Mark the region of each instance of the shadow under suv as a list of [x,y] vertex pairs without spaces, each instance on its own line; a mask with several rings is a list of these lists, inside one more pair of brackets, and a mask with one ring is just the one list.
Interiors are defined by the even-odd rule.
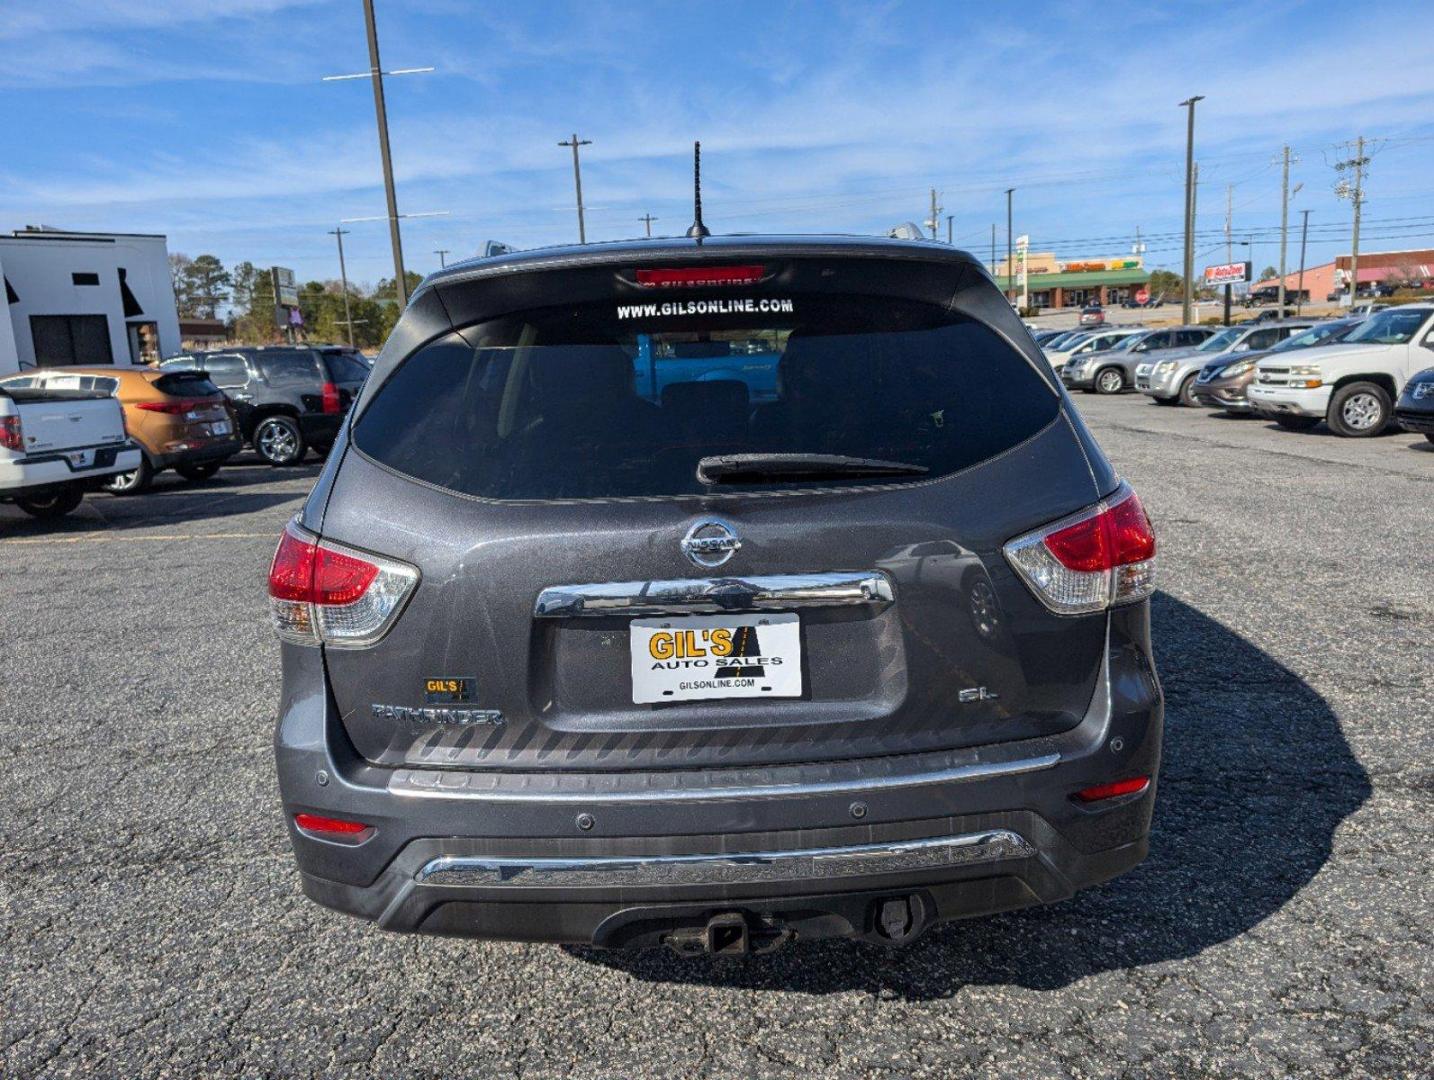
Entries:
[[385,345],[309,499],[281,538],[268,583],[284,668],[275,752],[286,820],[307,896],[393,930],[724,953],[768,950],[789,940],[841,936],[904,944],[935,922],[1059,900],[1129,869],[1145,858],[1161,746],[1162,700],[1148,637],[1156,542],[1139,501],[1106,461],[1027,332],[975,258],[940,244],[858,239],[738,237],[637,242],[514,254],[452,266],[424,282]]

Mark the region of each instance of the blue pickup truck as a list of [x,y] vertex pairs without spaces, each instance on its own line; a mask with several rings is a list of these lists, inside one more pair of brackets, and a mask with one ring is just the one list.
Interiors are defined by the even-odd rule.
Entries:
[[777,373],[781,350],[777,341],[767,344],[752,338],[735,341],[652,342],[651,335],[639,333],[634,363],[637,393],[655,402],[661,402],[665,387],[677,383],[734,380],[747,384],[750,403],[754,405],[777,400]]

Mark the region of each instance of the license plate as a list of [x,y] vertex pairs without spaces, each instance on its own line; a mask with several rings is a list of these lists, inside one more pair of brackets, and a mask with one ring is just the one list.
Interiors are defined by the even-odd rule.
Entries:
[[732,698],[799,697],[802,692],[800,625],[797,614],[771,614],[763,615],[726,615],[639,619],[630,623],[630,646],[633,701],[638,704]]
[[84,467],[92,464],[93,451],[86,450],[66,453],[66,457],[70,464],[77,467]]
[[209,424],[210,433],[217,436],[229,434],[231,429],[230,423],[226,421]]

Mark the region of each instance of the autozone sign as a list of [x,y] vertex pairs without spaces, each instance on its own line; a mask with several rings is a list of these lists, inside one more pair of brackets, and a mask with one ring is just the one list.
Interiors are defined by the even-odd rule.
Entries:
[[1221,285],[1246,283],[1251,280],[1252,263],[1247,261],[1236,263],[1205,267],[1204,277],[1206,285]]

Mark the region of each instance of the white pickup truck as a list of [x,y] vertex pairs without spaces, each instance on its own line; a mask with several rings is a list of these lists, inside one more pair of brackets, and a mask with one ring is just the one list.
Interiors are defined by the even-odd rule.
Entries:
[[1308,430],[1324,419],[1332,431],[1347,438],[1378,435],[1392,421],[1394,404],[1408,379],[1434,362],[1434,305],[1413,304],[1387,308],[1370,316],[1338,344],[1311,348],[1291,353],[1273,353],[1258,362],[1254,381],[1247,388],[1247,399],[1254,411],[1289,429]]
[[82,390],[12,388],[0,388],[0,502],[12,501],[25,512],[40,518],[57,518],[79,507],[85,491],[112,474],[138,468],[141,450],[127,437],[121,404],[105,392]]

